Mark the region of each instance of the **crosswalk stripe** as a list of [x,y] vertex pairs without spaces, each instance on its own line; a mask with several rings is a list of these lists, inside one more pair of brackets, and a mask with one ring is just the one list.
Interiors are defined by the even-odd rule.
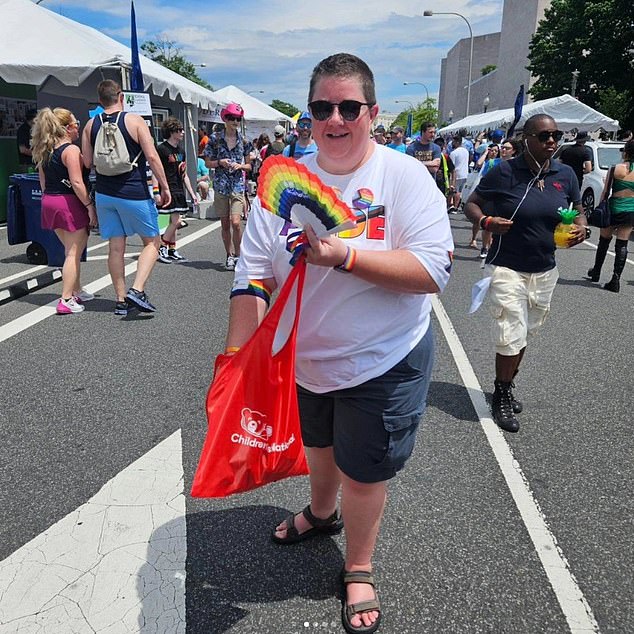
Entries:
[[185,570],[187,548],[181,430],[179,429],[106,483],[94,497],[0,562],[0,634],[22,631],[58,634],[62,632],[131,632],[144,631],[185,633]]

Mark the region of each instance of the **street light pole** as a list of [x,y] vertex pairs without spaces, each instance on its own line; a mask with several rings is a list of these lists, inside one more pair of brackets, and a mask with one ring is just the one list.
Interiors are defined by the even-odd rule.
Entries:
[[412,102],[405,100],[395,100],[395,103],[405,103],[409,105],[412,112],[416,109],[415,108],[412,103]]
[[429,91],[427,87],[424,83],[418,82],[403,82],[403,85],[419,85],[424,87],[426,92],[426,102],[429,101]]
[[468,27],[470,35],[470,44],[469,65],[468,74],[467,91],[466,112],[465,116],[469,115],[470,102],[471,82],[473,58],[473,49],[474,41],[472,28],[469,22],[465,16],[456,12],[435,12],[431,10],[426,10],[422,13],[424,17],[429,17],[435,15],[454,15],[463,19],[466,23]]

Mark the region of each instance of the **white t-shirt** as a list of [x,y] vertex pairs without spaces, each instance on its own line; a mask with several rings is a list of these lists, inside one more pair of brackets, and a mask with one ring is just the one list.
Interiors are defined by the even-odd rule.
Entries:
[[[395,292],[328,267],[308,265],[303,295],[296,350],[296,381],[308,390],[319,393],[356,386],[383,374],[409,353],[430,327],[431,295]],[[342,199],[362,218],[355,228],[338,234],[349,246],[362,250],[378,250],[406,249],[414,254],[442,290],[448,281],[452,260],[453,244],[445,200],[425,166],[414,158],[379,145],[373,145],[374,151],[370,160],[353,174],[342,176],[325,173],[317,164],[318,154],[308,155],[301,161],[325,183],[340,190]],[[279,288],[290,272],[290,254],[286,249],[287,225],[283,219],[263,209],[257,196],[253,203],[242,242],[241,255],[236,270],[236,284],[243,284],[246,279],[275,278]],[[294,311],[291,306],[286,317],[288,323]]]
[[469,172],[468,168],[469,166],[469,152],[466,148],[461,146],[455,149],[450,153],[450,157],[455,167],[456,179],[467,179]]

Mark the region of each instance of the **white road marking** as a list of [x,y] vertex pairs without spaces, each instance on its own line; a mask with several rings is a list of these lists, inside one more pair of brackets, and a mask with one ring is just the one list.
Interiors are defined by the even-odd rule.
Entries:
[[[56,313],[55,309],[59,300],[55,299],[47,304],[36,309],[4,325],[0,326],[0,343],[48,318]],[[179,240],[179,246],[184,246],[198,239],[220,227],[220,222],[216,221],[210,225],[191,234]],[[111,285],[111,279],[108,274],[90,283],[85,285],[86,290],[92,293],[95,293]],[[125,275],[127,276],[135,272],[139,263],[135,261],[126,266],[124,270]]]
[[59,633],[64,632],[185,632],[185,584],[187,543],[181,433],[179,429],[109,481],[94,497],[0,562],[0,634],[19,632]]
[[[35,272],[50,268],[46,265],[39,265],[11,275],[4,278],[0,279],[0,286],[12,281],[18,279],[25,277]],[[103,248],[109,243],[105,241],[92,246],[87,248],[88,253],[97,249]]]
[[599,632],[598,626],[591,608],[580,589],[565,557],[547,523],[546,519],[533,495],[529,484],[502,433],[492,419],[484,394],[457,334],[439,299],[435,295],[432,300],[434,310],[455,360],[463,382],[467,390],[487,439],[528,532],[565,617],[572,634],[585,634]]

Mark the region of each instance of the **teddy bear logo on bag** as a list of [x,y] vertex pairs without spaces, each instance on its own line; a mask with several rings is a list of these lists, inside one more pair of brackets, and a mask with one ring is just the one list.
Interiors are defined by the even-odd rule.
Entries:
[[273,433],[273,429],[271,425],[266,425],[265,421],[266,415],[248,408],[243,408],[241,419],[241,426],[245,431],[251,435],[266,441],[270,439]]

